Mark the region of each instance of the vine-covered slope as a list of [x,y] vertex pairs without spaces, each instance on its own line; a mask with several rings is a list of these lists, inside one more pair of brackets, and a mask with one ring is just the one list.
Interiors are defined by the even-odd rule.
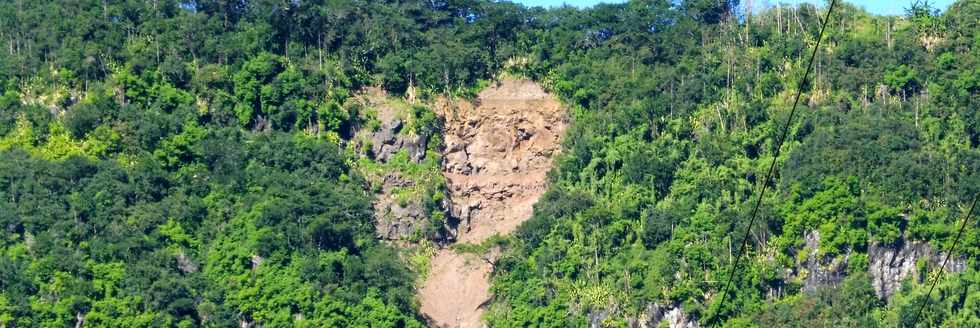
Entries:
[[[970,223],[943,279],[927,301],[927,277],[934,277],[965,215],[980,186],[980,128],[978,75],[977,2],[958,2],[941,16],[917,3],[907,17],[875,17],[845,3],[834,11],[787,141],[777,162],[775,185],[763,200],[756,226],[748,227],[752,208],[774,152],[775,142],[788,114],[826,8],[775,8],[754,14],[707,10],[692,1],[677,6],[662,2],[634,2],[583,10],[559,9],[542,18],[525,68],[573,107],[574,118],[549,191],[536,206],[533,218],[518,229],[509,251],[498,264],[493,289],[497,299],[489,317],[490,326],[657,326],[665,317],[674,326],[714,323],[728,327],[834,326],[853,327],[969,326],[979,324],[980,295],[970,287],[978,283],[980,232]],[[749,227],[749,250],[726,303],[720,297],[744,231]],[[914,315],[923,301],[927,306],[917,322]]]
[[[501,73],[537,80],[568,109],[570,120],[545,191],[528,221],[491,245],[471,245],[471,251],[497,250],[486,321],[491,326],[656,326],[715,322],[728,327],[811,326],[980,326],[980,234],[971,220],[938,288],[927,298],[928,284],[980,184],[980,42],[978,1],[960,0],[941,13],[918,1],[901,17],[873,16],[846,2],[836,7],[778,163],[774,185],[763,201],[757,226],[747,227],[751,206],[768,167],[826,9],[808,5],[751,10],[734,0],[635,1],[589,8],[528,8],[508,2],[481,1],[34,1],[0,0],[0,307],[0,326],[424,326],[415,292],[431,246],[454,238],[452,213],[442,206],[445,179],[436,178],[442,123],[430,108],[443,96],[470,98]],[[389,152],[382,161],[361,135],[386,131],[358,92],[378,87],[398,98],[410,134],[380,138],[421,152]],[[751,228],[748,251],[728,302],[721,304],[719,296],[744,229]],[[385,169],[400,171],[406,186],[385,190]],[[377,222],[375,207],[420,219]]]

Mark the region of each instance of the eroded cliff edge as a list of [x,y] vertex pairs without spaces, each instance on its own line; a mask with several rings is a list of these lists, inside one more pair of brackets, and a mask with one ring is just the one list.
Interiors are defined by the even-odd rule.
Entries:
[[[559,101],[532,81],[504,79],[483,90],[473,101],[443,101],[436,108],[443,121],[444,148],[442,169],[449,195],[448,209],[452,219],[457,243],[478,244],[497,234],[506,235],[531,216],[534,204],[547,188],[547,173],[551,169],[553,157],[559,152],[560,140],[568,121],[566,114]],[[430,324],[439,327],[482,327],[480,317],[486,304],[490,300],[488,276],[492,270],[488,254],[461,254],[448,247],[437,251],[432,259],[428,275],[420,291],[421,312],[430,319]]]

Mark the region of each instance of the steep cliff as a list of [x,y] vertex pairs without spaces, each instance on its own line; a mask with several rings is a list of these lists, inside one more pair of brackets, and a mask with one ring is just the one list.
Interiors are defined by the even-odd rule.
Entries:
[[[506,235],[531,216],[533,205],[546,189],[546,176],[551,167],[553,157],[559,150],[560,139],[567,124],[567,118],[559,102],[534,82],[504,79],[485,89],[472,101],[445,101],[437,107],[444,122],[443,136],[445,141],[443,171],[448,186],[450,215],[455,226],[453,233],[461,243],[478,244],[497,234]],[[423,314],[429,318],[431,325],[441,327],[480,327],[483,308],[490,299],[488,277],[492,270],[493,254],[462,254],[450,249],[441,249],[432,260],[428,277],[420,292]]]
[[[921,269],[925,266],[935,268],[941,265],[945,254],[936,250],[930,244],[919,241],[912,241],[904,237],[894,244],[881,244],[870,240],[867,251],[868,267],[874,289],[879,298],[887,300],[900,289],[905,279],[915,279],[922,283]],[[820,245],[820,235],[818,231],[810,231],[805,236],[808,254],[796,270],[788,274],[790,278],[802,279],[803,291],[812,292],[824,286],[837,286],[847,275],[847,268],[851,253],[850,249],[841,256],[831,257],[820,255],[817,250]],[[946,272],[962,272],[966,266],[966,259],[953,257],[946,266]]]
[[495,233],[507,234],[530,216],[533,204],[545,190],[546,176],[551,167],[552,156],[558,151],[560,137],[566,125],[566,119],[560,104],[532,81],[504,80],[482,92],[474,102],[463,102],[441,106],[445,124],[444,172],[450,191],[452,216],[459,220],[459,240],[465,242],[479,242]]
[[453,240],[454,236],[446,219],[449,205],[446,199],[445,179],[440,173],[441,156],[438,152],[439,146],[438,129],[440,125],[434,113],[426,106],[409,104],[403,100],[389,96],[377,89],[368,89],[357,98],[363,122],[348,146],[350,150],[359,154],[356,167],[363,173],[375,194],[375,225],[379,238],[394,241],[419,241],[424,239],[442,242]]
[[668,306],[664,306],[657,304],[652,304],[647,307],[645,313],[641,317],[639,323],[634,327],[647,328],[652,328],[663,327],[663,324],[670,328],[696,328],[700,327],[697,320],[684,313],[680,307],[675,305]]
[[834,257],[823,255],[819,252],[821,237],[818,230],[814,230],[805,234],[806,248],[807,253],[805,261],[798,268],[794,268],[796,278],[802,276],[803,290],[807,292],[812,292],[823,286],[835,286],[842,282],[846,275],[847,264],[851,254],[850,250],[846,252],[841,256]]
[[[880,245],[873,242],[868,249],[869,269],[872,279],[872,284],[877,295],[883,299],[887,299],[897,292],[906,278],[921,280],[925,278],[920,275],[919,268],[922,263],[934,268],[942,264],[945,254],[937,251],[929,244],[922,242],[901,240],[898,245]],[[953,257],[946,266],[946,272],[963,272],[966,267],[966,259]]]

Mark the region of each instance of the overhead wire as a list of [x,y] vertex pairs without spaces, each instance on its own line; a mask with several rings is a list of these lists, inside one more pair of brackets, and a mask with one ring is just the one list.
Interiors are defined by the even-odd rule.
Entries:
[[976,206],[979,195],[975,195],[971,207],[963,219],[958,232],[953,243],[947,251],[944,261],[943,261],[939,271],[934,279],[928,292],[922,302],[912,322],[913,328],[918,321],[924,309],[931,299],[931,294],[941,278],[943,273],[945,272],[945,268],[951,256],[952,256],[956,249],[973,212]]
[[[763,181],[757,200],[751,213],[751,218],[743,235],[741,243],[735,259],[729,271],[729,278],[723,290],[722,297],[717,310],[721,310],[728,299],[730,290],[734,277],[738,275],[739,264],[747,246],[747,242],[751,229],[754,225],[757,218],[759,209],[765,193],[774,173],[776,164],[778,158],[783,144],[788,134],[789,128],[792,124],[803,90],[807,84],[809,76],[812,70],[814,61],[822,41],[824,34],[837,0],[831,0],[825,17],[823,21],[814,47],[810,57],[803,77],[798,87],[794,102],[791,110],[788,116],[776,145],[766,177]],[[716,312],[709,322],[709,326],[718,316]]]

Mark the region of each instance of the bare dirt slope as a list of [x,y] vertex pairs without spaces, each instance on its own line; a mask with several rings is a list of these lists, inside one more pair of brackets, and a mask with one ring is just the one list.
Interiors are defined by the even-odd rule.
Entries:
[[[533,205],[546,189],[546,176],[552,165],[552,159],[559,149],[561,137],[567,124],[567,117],[559,102],[534,82],[523,80],[503,80],[481,92],[474,102],[446,103],[439,107],[445,120],[445,151],[443,173],[447,178],[451,202],[451,214],[460,221],[458,228],[458,242],[479,243],[496,234],[506,235],[531,216]],[[491,270],[490,265],[478,256],[458,254],[448,249],[442,249],[432,260],[428,278],[420,292],[423,313],[438,327],[482,327],[480,316],[489,297],[487,277]]]

